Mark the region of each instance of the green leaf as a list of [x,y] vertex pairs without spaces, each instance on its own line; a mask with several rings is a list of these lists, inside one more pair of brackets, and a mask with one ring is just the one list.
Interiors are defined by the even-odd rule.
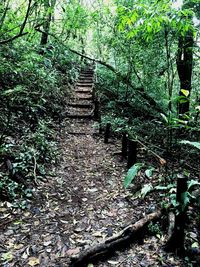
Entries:
[[188,90],[182,89],[181,90],[181,91],[185,97],[188,97],[190,93]]
[[190,180],[192,181],[189,181],[188,186],[188,190],[192,188],[191,187],[195,186],[196,185],[200,185],[200,183],[194,180]]
[[160,191],[164,190],[167,190],[169,188],[166,186],[156,186],[155,189],[158,190],[162,190]]
[[199,248],[199,246],[198,242],[194,242],[191,247],[194,248]]
[[124,185],[125,188],[129,188],[128,187],[136,176],[138,172],[144,165],[143,163],[137,163],[133,165],[128,171],[127,175],[125,176]]
[[9,262],[12,261],[13,257],[12,253],[10,250],[9,252],[3,253],[1,257],[1,260],[5,262]]
[[152,176],[153,172],[155,169],[154,167],[151,167],[145,171],[145,175],[149,178]]
[[182,96],[178,96],[176,99],[177,102],[181,104],[182,103],[187,103],[188,102],[188,98],[184,95],[180,95]]
[[200,149],[200,142],[192,142],[187,140],[183,140],[179,142],[182,144],[187,144],[192,146],[198,149]]
[[166,118],[166,114],[165,116],[162,112],[161,115],[162,119],[163,118],[166,123],[170,122],[169,121],[167,117]]
[[190,198],[188,192],[186,191],[187,192],[183,192],[181,195],[181,199],[183,204],[182,205],[181,210],[184,211],[187,207],[190,202]]
[[3,92],[2,93],[3,96],[12,95],[17,93],[22,92],[26,89],[25,88],[21,86],[17,86],[13,89],[10,89],[6,90]]
[[152,191],[153,187],[152,184],[145,184],[141,190],[141,193],[140,194],[143,199],[147,194],[148,193],[151,191]]

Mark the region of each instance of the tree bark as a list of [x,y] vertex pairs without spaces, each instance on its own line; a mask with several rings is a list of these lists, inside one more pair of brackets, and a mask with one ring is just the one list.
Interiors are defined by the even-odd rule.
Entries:
[[[179,117],[181,117],[185,114],[189,112],[189,107],[190,103],[189,99],[192,87],[191,85],[192,81],[192,77],[193,57],[193,48],[194,42],[193,33],[189,30],[186,35],[186,36],[182,37],[181,35],[179,38],[178,46],[177,67],[178,73],[180,81],[180,87],[179,96],[183,98],[183,102],[181,98],[178,105],[178,111]],[[182,93],[182,89],[187,90],[189,94],[188,96],[185,96],[183,92]]]
[[107,144],[110,137],[111,125],[111,123],[107,123],[106,126],[104,139],[104,143]]
[[132,140],[128,139],[128,158],[127,165],[128,169],[132,167],[137,161],[137,142]]
[[43,26],[43,30],[41,38],[40,44],[42,47],[46,45],[48,42],[49,32],[52,19],[52,14],[53,16],[54,9],[56,2],[56,0],[45,0],[44,4],[45,12],[45,20]]
[[180,177],[177,180],[177,191],[176,200],[179,205],[178,214],[176,214],[175,219],[175,223],[174,230],[165,247],[166,252],[167,251],[173,252],[175,251],[180,254],[184,253],[185,249],[184,247],[185,233],[184,234],[185,229],[185,225],[187,217],[187,206],[185,207],[184,199],[184,195],[187,191],[187,182],[188,180],[185,176],[184,178]]

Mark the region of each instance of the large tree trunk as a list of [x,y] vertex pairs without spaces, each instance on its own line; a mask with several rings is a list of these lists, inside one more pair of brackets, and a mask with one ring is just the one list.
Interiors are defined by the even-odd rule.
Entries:
[[[183,117],[181,116],[188,112],[189,112],[189,107],[190,103],[189,99],[191,90],[192,75],[193,59],[193,43],[194,45],[193,33],[189,30],[185,36],[185,37],[180,36],[179,39],[178,47],[177,68],[180,81],[180,89],[179,96],[183,97],[185,99],[180,99],[178,107],[178,111],[179,117]],[[186,98],[185,95],[182,91],[182,89],[187,90],[189,94]]]

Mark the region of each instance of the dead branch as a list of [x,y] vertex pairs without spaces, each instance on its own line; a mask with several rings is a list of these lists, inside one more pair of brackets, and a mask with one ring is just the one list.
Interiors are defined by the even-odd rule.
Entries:
[[34,162],[34,167],[33,171],[34,179],[35,184],[38,185],[37,177],[36,173],[37,165],[37,161],[35,156],[33,156]]
[[125,228],[119,233],[113,237],[109,238],[102,243],[95,246],[89,249],[77,256],[72,258],[71,261],[71,267],[82,267],[87,266],[88,263],[94,261],[98,260],[103,257],[108,256],[114,252],[119,249],[122,249],[129,244],[141,238],[144,234],[145,230],[146,230],[149,223],[157,220],[162,216],[163,212],[163,211],[159,210],[156,212],[152,213],[141,219],[137,222],[131,224]]
[[166,160],[161,157],[156,153],[147,147],[145,144],[138,140],[134,140],[137,142],[145,149],[157,158],[162,166],[166,164],[167,163]]

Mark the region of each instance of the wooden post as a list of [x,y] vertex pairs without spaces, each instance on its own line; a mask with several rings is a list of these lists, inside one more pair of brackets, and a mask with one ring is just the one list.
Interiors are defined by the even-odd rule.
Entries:
[[127,134],[126,132],[123,132],[122,137],[122,157],[125,158],[127,157],[127,147],[128,143]]
[[94,120],[98,121],[99,123],[100,121],[100,104],[98,99],[96,98],[95,97],[94,103],[95,107],[94,108]]
[[137,156],[137,142],[132,140],[128,139],[128,158],[127,167],[129,168],[133,166],[136,162]]
[[107,123],[106,126],[104,139],[104,143],[108,143],[108,140],[110,136],[111,123]]
[[178,210],[178,214],[176,214],[175,219],[175,223],[174,230],[165,247],[165,250],[168,251],[174,252],[175,251],[180,254],[184,253],[185,250],[184,246],[185,236],[184,230],[185,228],[185,224],[187,216],[187,207],[184,206],[184,195],[187,191],[187,183],[188,179],[185,177],[178,177],[177,180],[177,187],[176,200],[178,205],[179,203]]
[[92,99],[95,104],[96,98],[96,93],[94,88],[94,84],[92,87]]

